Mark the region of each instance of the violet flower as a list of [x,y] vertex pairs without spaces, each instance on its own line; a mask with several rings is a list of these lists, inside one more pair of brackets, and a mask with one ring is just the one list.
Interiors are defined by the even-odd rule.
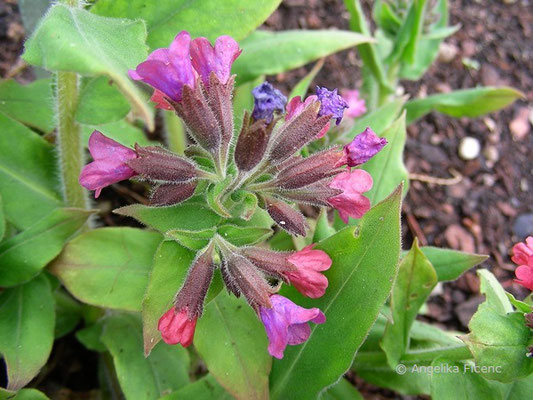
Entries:
[[188,318],[188,313],[186,309],[178,312],[176,308],[172,307],[161,317],[158,323],[158,329],[161,333],[163,339],[165,343],[172,345],[180,343],[183,347],[187,347],[192,343],[196,326],[197,318],[191,319]]
[[527,238],[525,243],[519,243],[514,245],[512,249],[513,255],[511,258],[513,262],[519,265],[515,272],[516,278],[515,282],[516,282],[532,291],[533,291],[533,238],[531,236]]
[[338,210],[340,216],[344,223],[348,223],[349,217],[356,218],[360,218],[371,208],[370,200],[361,194],[368,191],[372,188],[373,182],[371,175],[363,170],[357,169],[352,171],[346,170],[335,177],[329,185],[330,188],[342,190],[341,194],[329,198],[328,201],[332,206]]
[[274,88],[270,83],[264,82],[252,90],[252,94],[254,98],[254,108],[251,116],[256,120],[264,119],[268,123],[272,123],[274,112],[283,112],[288,99],[278,90]]
[[83,169],[79,177],[79,183],[89,190],[95,190],[95,198],[98,198],[103,188],[114,183],[131,178],[136,175],[135,171],[127,165],[127,161],[138,158],[137,152],[105,136],[100,131],[94,130],[89,139],[89,149],[94,161],[86,165]]
[[336,119],[336,125],[339,125],[342,119],[344,111],[348,106],[345,100],[337,93],[337,88],[331,91],[326,88],[317,86],[316,89],[316,93],[317,97],[321,104],[319,112],[319,116],[330,115]]
[[340,92],[342,97],[347,103],[348,107],[345,112],[346,117],[353,118],[357,118],[364,114],[367,110],[366,107],[365,100],[359,97],[359,90],[342,89]]
[[332,261],[330,257],[323,250],[313,250],[313,244],[312,244],[293,254],[286,260],[296,267],[295,271],[286,272],[285,275],[292,285],[300,292],[306,296],[312,298],[318,298],[323,296],[328,285],[328,279],[320,272],[327,270],[331,267]]
[[383,149],[384,146],[388,143],[386,139],[378,137],[371,128],[367,127],[363,132],[358,135],[348,144],[343,147],[344,154],[338,165],[345,165],[352,167],[360,165],[366,162]]
[[265,328],[269,341],[268,350],[271,355],[279,359],[283,358],[283,354],[287,345],[297,345],[303,343],[309,338],[311,331],[310,327],[306,322],[313,322],[317,324],[323,324],[326,319],[324,314],[317,308],[306,309],[297,305],[290,300],[280,295],[272,295],[270,299],[272,304],[272,308],[260,307],[260,316]]

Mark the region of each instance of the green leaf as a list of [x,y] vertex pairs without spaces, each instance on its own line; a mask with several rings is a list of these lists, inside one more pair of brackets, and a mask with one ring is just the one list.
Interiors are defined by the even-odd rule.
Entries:
[[241,42],[243,52],[233,65],[232,72],[238,75],[238,81],[242,82],[253,79],[261,75],[271,75],[300,67],[310,62],[362,43],[367,43],[373,39],[366,36],[349,31],[329,30],[295,30],[278,32],[257,31]]
[[192,231],[180,229],[176,229],[166,232],[165,236],[168,238],[176,241],[183,246],[191,250],[196,251],[201,249],[208,245],[209,242],[216,232],[217,231],[215,227],[210,228],[198,231]]
[[157,230],[163,234],[171,230],[180,228],[180,229],[193,231],[196,230],[203,230],[211,228],[217,225],[223,219],[202,203],[197,203],[195,199],[191,199],[190,201],[173,206],[165,207],[151,207],[138,204],[127,206],[114,210],[116,214],[133,217],[140,222]]
[[184,400],[188,399],[203,400],[234,400],[234,397],[227,393],[221,385],[215,380],[211,374],[209,374],[200,379],[183,387],[179,390],[161,398],[160,400]]
[[388,143],[379,153],[361,167],[371,174],[373,179],[373,186],[371,190],[365,193],[365,197],[369,198],[372,205],[376,204],[382,200],[399,184],[404,182],[404,194],[408,189],[408,173],[403,161],[403,154],[406,138],[405,113],[379,136],[386,138]]
[[157,2],[151,2],[144,0],[99,0],[90,11],[100,15],[133,19],[141,18],[146,22],[148,30],[148,43],[152,49],[163,47],[167,47],[179,31],[186,30],[194,37],[199,36],[205,36],[212,41],[222,35],[230,35],[238,41],[246,37],[257,27],[263,23],[279,4],[281,0],[248,0],[244,2],[237,0],[226,0],[222,2],[215,0],[161,0]]
[[225,389],[239,399],[268,399],[268,376],[271,366],[271,359],[267,352],[267,339],[264,328],[251,308],[245,303],[244,299],[238,299],[225,293],[221,293],[206,307],[202,318],[198,320],[194,342],[195,347],[206,364],[209,371]]
[[49,400],[49,398],[43,393],[36,389],[23,389],[17,392],[10,391],[0,388],[0,400]]
[[105,346],[101,341],[101,337],[103,329],[103,321],[98,321],[91,325],[85,327],[81,329],[76,332],[76,337],[87,349],[98,352],[104,352],[107,350]]
[[101,125],[82,125],[82,141],[85,146],[88,146],[88,141],[90,136],[94,130],[98,130],[107,136],[125,146],[133,147],[137,143],[142,146],[146,146],[160,144],[148,139],[142,130],[136,127],[124,120]]
[[2,196],[0,194],[0,244],[2,241],[6,233],[6,225],[4,209],[3,204]]
[[322,68],[324,64],[324,59],[320,59],[313,67],[308,74],[305,75],[298,83],[294,85],[288,98],[290,99],[297,96],[301,97],[303,100],[307,93],[312,82],[315,78]]
[[164,395],[180,388],[189,383],[188,371],[189,367],[189,357],[187,351],[182,346],[171,346],[161,343],[153,349],[149,357],[145,358],[143,352],[143,344],[141,323],[138,314],[116,313],[106,319],[101,339],[112,355],[117,377],[126,399],[139,400],[148,400],[157,399]]
[[160,318],[172,305],[173,298],[182,285],[191,264],[195,256],[195,253],[185,248],[179,244],[173,241],[163,241],[155,253],[153,265],[145,295],[142,304],[143,335],[144,347],[144,354],[148,355],[156,344],[160,341],[161,337],[160,333],[157,328],[158,322]]
[[326,239],[337,232],[329,223],[328,218],[327,208],[322,208],[318,217],[314,231],[313,238],[312,242],[315,243],[320,241]]
[[532,339],[531,330],[527,327],[523,312],[512,312],[512,306],[495,277],[488,270],[478,270],[481,281],[481,292],[486,294],[486,301],[481,304],[469,323],[470,334],[461,337],[472,353],[476,364],[480,368],[480,372],[485,378],[506,383],[523,378],[533,373],[533,359],[527,356]]
[[147,284],[154,254],[162,238],[159,233],[132,228],[114,228],[108,227],[93,230],[80,235],[67,244],[63,251],[53,262],[50,267],[50,271],[59,278],[63,284],[73,296],[83,302],[97,306],[133,311],[140,311],[142,301]]
[[218,234],[228,241],[236,246],[243,246],[256,244],[262,242],[271,236],[273,232],[271,228],[266,228],[251,226],[246,227],[229,224],[225,224],[218,228]]
[[26,229],[61,205],[60,195],[57,189],[59,185],[55,157],[52,146],[31,130],[0,113],[0,126],[2,126],[2,133],[0,137],[0,193],[2,197],[6,220],[19,229]]
[[506,294],[508,298],[511,303],[517,310],[522,312],[527,313],[533,312],[533,310],[532,306],[522,301],[518,300],[510,293],[506,292],[505,294]]
[[356,374],[365,381],[377,386],[389,389],[404,395],[420,395],[424,394],[428,395],[430,392],[430,382],[431,377],[428,373],[422,372],[411,372],[409,367],[404,374],[398,374],[395,370],[391,370],[387,364],[384,363],[379,366],[363,366],[355,368]]
[[77,121],[83,124],[95,125],[108,123],[117,121],[123,118],[130,110],[130,105],[113,82],[107,76],[101,76],[88,80],[81,90],[79,102],[75,117]]
[[254,193],[245,191],[240,189],[239,191],[232,193],[231,200],[236,203],[231,207],[231,212],[232,216],[237,217],[242,220],[249,221],[253,216],[257,214],[257,209],[258,201],[257,197]]
[[353,384],[351,384],[348,380],[341,378],[339,381],[320,396],[320,400],[365,400]]
[[486,260],[489,256],[448,249],[427,246],[423,246],[421,250],[431,263],[437,272],[438,281],[452,281],[458,279],[464,272]]
[[104,75],[113,81],[131,103],[135,114],[144,120],[150,131],[154,129],[153,110],[147,106],[145,97],[127,74],[128,69],[134,68],[147,57],[147,49],[145,45],[146,31],[144,23],[140,20],[135,21],[114,19],[100,17],[78,8],[71,8],[61,4],[56,4],[51,8],[32,35],[26,42],[23,57],[30,64],[40,66],[53,71],[71,71],[86,75],[95,76]]
[[[309,339],[301,345],[287,348],[283,359],[274,362],[271,378],[271,391],[272,399],[296,398],[301,399],[314,399],[322,389],[334,383],[349,368],[358,349],[363,342],[391,291],[392,283],[396,274],[400,249],[400,207],[402,190],[400,185],[391,196],[370,210],[362,219],[358,227],[348,227],[318,244],[315,248],[325,251],[333,261],[332,268],[325,272],[329,282],[327,292],[319,299],[309,299],[299,295],[291,288],[292,298],[298,304],[304,307],[317,307],[325,313],[327,319],[326,323],[319,325],[311,324],[311,333]],[[332,338],[343,338],[335,342],[335,346],[330,346]]]
[[211,209],[215,212],[222,217],[227,218],[231,217],[230,213],[222,202],[222,197],[228,185],[229,185],[233,178],[232,176],[228,176],[227,178],[222,181],[215,184],[210,184],[207,190],[206,197],[207,202]]
[[42,274],[29,282],[12,288],[6,289],[0,294],[0,352],[3,356],[7,367],[8,384],[7,390],[17,390],[23,387],[36,375],[46,362],[51,351],[54,335],[54,300],[48,279]]
[[38,274],[46,265],[58,255],[69,238],[85,224],[92,211],[70,208],[58,208],[29,228],[5,241],[0,244],[0,286],[9,287],[28,281]]
[[18,121],[47,133],[51,132],[55,126],[53,104],[53,96],[51,83],[51,79],[41,79],[26,85],[22,85],[13,80],[7,80],[0,83],[0,112]]
[[504,108],[512,103],[516,100],[524,97],[524,94],[517,90],[509,87],[482,87],[471,89],[459,90],[447,93],[432,95],[422,99],[411,100],[406,103],[407,117],[407,123],[410,124],[432,111],[435,111],[458,118],[463,117],[477,117]]
[[54,291],[56,319],[55,328],[55,338],[57,339],[71,332],[77,325],[81,319],[82,313],[82,305],[76,301],[62,289],[58,289]]
[[505,385],[503,389],[504,395],[504,400],[522,400],[528,398],[531,394],[533,390],[533,374],[526,378],[516,381],[511,384]]
[[412,324],[416,317],[420,308],[424,303],[431,292],[438,282],[436,272],[432,265],[419,248],[416,238],[412,247],[408,254],[400,263],[398,275],[394,284],[391,297],[391,304],[393,323],[387,323],[381,345],[387,356],[388,362],[391,368],[395,368],[401,357],[409,347],[409,334]]
[[431,398],[434,400],[454,400],[459,399],[470,400],[476,400],[480,399],[487,400],[498,400],[503,398],[496,387],[488,382],[481,376],[472,371],[473,365],[440,358],[434,361],[432,365],[433,371],[431,375]]

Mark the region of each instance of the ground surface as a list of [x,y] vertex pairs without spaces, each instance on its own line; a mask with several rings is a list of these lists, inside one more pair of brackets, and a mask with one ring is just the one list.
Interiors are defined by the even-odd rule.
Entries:
[[[410,172],[438,178],[451,178],[450,168],[460,173],[463,178],[457,185],[444,186],[414,180],[404,206],[404,241],[407,248],[415,234],[425,244],[489,254],[492,258],[483,265],[492,270],[508,290],[520,297],[527,293],[512,281],[514,267],[510,263],[508,252],[513,243],[533,233],[533,197],[530,193],[533,186],[533,137],[528,119],[533,101],[533,3],[529,0],[451,0],[451,24],[462,24],[462,29],[447,41],[448,49],[456,53],[449,62],[437,62],[420,82],[403,82],[404,90],[413,97],[482,85],[509,85],[524,91],[526,98],[503,111],[483,118],[455,120],[438,114],[431,114],[409,127],[406,149],[406,163]],[[92,398],[98,383],[95,375],[96,357],[82,348],[73,337],[69,336],[56,343],[49,366],[41,376],[39,386],[48,393],[55,393],[57,398]],[[348,15],[344,9],[342,0],[284,0],[282,6],[265,22],[266,29],[322,29],[329,28],[348,29]],[[474,272],[468,272],[456,282],[444,285],[430,300],[426,319],[446,327],[465,331],[468,320],[482,299],[478,294],[479,284]],[[0,76],[4,78],[16,74],[24,36],[15,0],[0,1]],[[355,51],[350,50],[328,58],[315,83],[329,87],[358,88],[360,62]],[[473,161],[464,161],[458,155],[459,141],[466,136],[476,137],[482,145],[482,154]],[[288,88],[309,70],[309,66],[269,79],[282,88]],[[395,398],[394,394],[356,381],[367,398]],[[462,61],[464,57],[479,62],[480,69],[467,68]],[[110,210],[119,201],[103,194]],[[125,186],[119,194],[121,198],[136,194]],[[119,221],[104,218],[105,223],[114,224]]]

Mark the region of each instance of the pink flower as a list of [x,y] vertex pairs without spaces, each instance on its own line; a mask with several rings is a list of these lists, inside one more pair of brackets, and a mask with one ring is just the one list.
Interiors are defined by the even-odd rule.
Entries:
[[345,111],[345,115],[350,118],[357,118],[364,114],[367,110],[366,107],[365,100],[360,98],[358,90],[342,89],[341,91],[341,95],[344,99],[348,105],[348,109]]
[[137,153],[133,150],[124,146],[117,142],[105,136],[100,131],[94,130],[89,139],[89,150],[94,160],[83,168],[79,178],[79,183],[86,188],[90,190],[96,190],[95,194],[95,198],[99,197],[102,188],[117,182],[130,178],[137,173],[125,163],[129,160],[137,158]]
[[359,134],[348,144],[343,149],[343,156],[337,165],[345,165],[352,167],[360,165],[366,162],[383,149],[383,148],[387,143],[387,139],[378,137],[371,128],[367,127],[363,132]]
[[299,306],[288,299],[280,295],[272,295],[270,298],[272,304],[272,308],[260,307],[260,316],[265,328],[269,341],[268,350],[271,355],[279,359],[283,358],[283,354],[287,345],[296,345],[305,342],[310,336],[311,330],[307,322],[311,321],[317,324],[323,324],[326,319],[324,314],[317,308],[306,309]]
[[527,238],[525,243],[519,243],[514,245],[512,251],[513,252],[512,261],[518,265],[519,265],[515,272],[516,278],[516,282],[533,291],[533,238],[531,236]]
[[183,347],[187,347],[192,343],[194,335],[197,319],[189,320],[187,314],[187,310],[185,309],[177,313],[176,307],[171,307],[160,319],[158,325],[158,329],[161,333],[164,342],[172,345],[180,343]]
[[332,181],[329,186],[334,189],[338,189],[344,192],[328,199],[328,201],[333,207],[337,209],[342,220],[347,224],[349,217],[356,218],[360,218],[371,208],[370,200],[361,194],[368,191],[372,188],[373,182],[371,175],[363,170],[357,169],[352,171],[346,170],[335,177]]
[[311,298],[318,298],[323,296],[328,285],[328,279],[320,272],[327,270],[331,267],[332,261],[328,255],[324,251],[312,249],[314,245],[309,245],[288,257],[287,260],[298,269],[295,271],[286,273],[286,277],[295,288],[303,294]]
[[[313,95],[307,97],[303,103],[300,96],[293,97],[289,102],[286,107],[286,111],[285,120],[289,121],[300,114],[304,110],[310,105],[318,100],[317,96]],[[326,134],[330,127],[329,121],[326,126],[320,131],[316,138],[322,138]]]
[[196,82],[196,77],[200,76],[204,84],[209,86],[209,74],[213,71],[223,85],[229,80],[232,64],[241,52],[236,41],[228,36],[222,36],[217,39],[214,48],[206,38],[197,38],[192,41],[188,32],[182,31],[175,38],[168,48],[157,49],[148,56],[147,60],[138,65],[135,70],[130,70],[129,74],[132,79],[143,81],[156,89],[152,99],[158,103],[157,108],[168,109],[168,104],[164,99],[163,95],[178,103],[181,99],[183,87],[187,85],[194,89]]

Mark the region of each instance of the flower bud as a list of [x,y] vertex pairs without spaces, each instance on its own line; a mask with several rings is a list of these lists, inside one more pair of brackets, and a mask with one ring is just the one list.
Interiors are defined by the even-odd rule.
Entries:
[[308,226],[304,216],[298,211],[293,208],[283,201],[265,197],[265,203],[266,209],[271,217],[279,226],[290,234],[298,236],[298,235],[305,236]]
[[197,183],[196,181],[191,181],[187,182],[174,184],[163,183],[155,187],[151,194],[150,200],[150,204],[156,206],[167,206],[180,203],[191,197],[194,193]]
[[360,165],[366,162],[383,149],[387,142],[386,138],[380,138],[373,132],[371,128],[367,127],[363,132],[358,135],[348,144],[343,149],[344,155],[340,161],[340,164],[346,165],[352,167]]
[[252,262],[257,267],[267,274],[279,279],[287,280],[286,274],[290,272],[295,272],[297,268],[286,259],[292,253],[278,252],[257,247],[246,247],[242,249],[242,254]]
[[267,125],[265,120],[259,120],[250,125],[248,124],[249,120],[248,114],[245,114],[244,118],[245,118],[239,137],[238,137],[234,155],[236,166],[242,171],[248,171],[254,168],[261,160],[266,150],[271,132],[271,126]]
[[161,331],[161,335],[165,343],[172,345],[180,343],[183,347],[187,347],[192,343],[196,326],[197,318],[189,319],[187,309],[178,312],[176,308],[172,307],[161,317],[158,323],[158,330]]
[[272,121],[274,116],[274,112],[282,112],[285,110],[285,106],[287,102],[287,98],[278,90],[273,87],[270,83],[264,82],[252,90],[252,94],[254,98],[254,108],[252,114],[253,119],[257,121],[261,119],[265,120],[269,125]]
[[329,115],[332,118],[336,118],[336,125],[339,125],[342,119],[344,110],[349,107],[345,100],[337,93],[337,88],[331,91],[326,88],[317,86],[316,89],[316,93],[317,97],[321,104],[320,109],[318,115],[321,116]]

